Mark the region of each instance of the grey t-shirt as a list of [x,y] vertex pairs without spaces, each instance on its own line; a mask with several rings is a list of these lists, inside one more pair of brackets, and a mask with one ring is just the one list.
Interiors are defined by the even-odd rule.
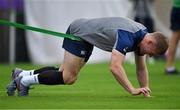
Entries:
[[[127,18],[117,17],[108,17],[110,18],[105,18],[87,19],[80,19],[76,20],[70,24],[70,34],[72,34],[75,36],[77,36],[95,46],[103,50],[108,51],[112,51],[113,48],[118,43],[117,41],[120,36],[118,33],[121,33],[122,31],[126,33],[127,31],[128,35],[126,36],[131,37],[133,37],[132,33],[136,33],[140,30],[146,30],[146,27],[145,27],[139,23],[136,22]],[[124,35],[120,37],[126,37]]]

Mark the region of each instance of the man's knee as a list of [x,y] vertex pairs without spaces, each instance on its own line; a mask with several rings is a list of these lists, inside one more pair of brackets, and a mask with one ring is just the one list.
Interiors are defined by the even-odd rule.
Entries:
[[75,83],[77,79],[77,74],[73,73],[68,74],[63,75],[64,77],[64,83],[68,85],[71,85]]

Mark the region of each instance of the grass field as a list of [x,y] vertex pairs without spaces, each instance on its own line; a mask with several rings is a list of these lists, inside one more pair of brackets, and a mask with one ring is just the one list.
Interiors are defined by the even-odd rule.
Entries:
[[[38,85],[34,86],[33,85],[34,89],[30,90],[30,93],[28,97],[19,97],[15,96],[9,97],[6,94],[6,89],[5,91],[6,86],[10,79],[10,74],[11,70],[14,66],[6,65],[0,65],[0,109],[30,109],[34,108],[39,109],[72,109],[70,108],[79,109],[123,109],[134,109],[132,108],[141,109],[150,109],[154,108],[159,109],[175,109],[180,108],[180,75],[164,75],[164,61],[159,61],[154,64],[149,64],[148,66],[150,74],[150,85],[152,92],[152,98],[144,98],[142,95],[138,96],[132,96],[123,89],[114,79],[112,75],[109,70],[109,63],[99,64],[90,64],[85,66],[82,70],[77,81],[74,85],[68,86],[50,86]],[[138,87],[138,83],[136,79],[135,66],[130,64],[125,64],[125,68],[129,78],[132,83],[135,87]],[[28,69],[38,68],[42,66],[38,66],[27,64],[19,64],[15,65],[15,66],[23,68]],[[180,69],[180,61],[177,61],[176,66]]]

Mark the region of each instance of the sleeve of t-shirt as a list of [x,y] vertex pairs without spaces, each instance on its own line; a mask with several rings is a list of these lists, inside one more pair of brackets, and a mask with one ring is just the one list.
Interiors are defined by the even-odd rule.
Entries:
[[126,31],[120,30],[118,30],[116,44],[115,42],[114,49],[115,49],[121,53],[125,55],[126,55],[128,47],[129,49],[131,45],[131,39],[129,39],[129,35],[132,33]]

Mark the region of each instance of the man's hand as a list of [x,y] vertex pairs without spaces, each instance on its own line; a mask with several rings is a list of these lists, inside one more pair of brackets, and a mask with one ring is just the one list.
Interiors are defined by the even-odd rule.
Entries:
[[141,95],[139,94],[143,93],[145,97],[150,97],[150,92],[151,92],[149,88],[136,88],[138,89],[134,88],[133,91],[132,89],[130,93],[133,95]]
[[151,94],[151,90],[147,87],[144,87],[149,91],[143,95],[145,96],[143,97],[151,97],[150,92]]

